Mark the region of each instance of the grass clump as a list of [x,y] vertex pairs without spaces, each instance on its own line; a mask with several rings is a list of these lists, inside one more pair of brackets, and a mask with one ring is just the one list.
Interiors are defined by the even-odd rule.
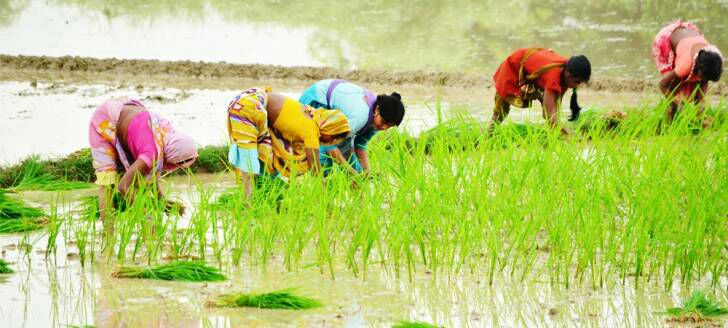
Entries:
[[302,310],[316,308],[323,305],[318,301],[310,298],[299,296],[293,293],[294,289],[286,289],[268,293],[256,294],[226,294],[218,296],[214,299],[207,302],[208,307],[247,307],[271,309],[279,309]]
[[416,321],[400,321],[392,326],[392,328],[439,328],[440,326],[433,325],[429,323]]
[[13,271],[9,266],[9,262],[8,264],[4,259],[0,259],[0,274],[7,274],[14,273],[14,269]]
[[41,228],[48,221],[44,218],[45,213],[39,209],[27,206],[24,202],[11,198],[7,195],[8,191],[0,189],[0,233],[16,233],[36,230]]
[[29,207],[22,201],[10,198],[7,194],[10,192],[0,189],[0,220],[7,219],[36,218],[46,215],[42,211],[36,208]]
[[723,307],[715,301],[711,299],[708,295],[701,291],[695,291],[688,299],[684,300],[682,306],[668,309],[666,313],[674,318],[670,321],[685,322],[699,322],[707,320],[711,318],[717,317],[728,314],[728,308]]
[[11,187],[12,190],[20,191],[31,190],[57,191],[81,189],[90,187],[89,183],[73,181],[68,181],[63,178],[54,176],[46,171],[46,166],[40,161],[38,156],[34,155],[24,160],[21,164],[22,169],[20,174]]
[[201,262],[195,261],[178,261],[167,264],[153,267],[133,267],[135,266],[122,267],[111,275],[118,278],[132,278],[162,280],[199,282],[208,281],[222,281],[227,280],[225,276],[221,274],[219,269],[208,266]]

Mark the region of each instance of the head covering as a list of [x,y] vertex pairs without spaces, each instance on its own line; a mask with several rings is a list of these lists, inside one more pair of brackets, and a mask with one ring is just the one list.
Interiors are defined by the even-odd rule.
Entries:
[[179,130],[171,128],[164,140],[164,161],[168,164],[178,164],[184,162],[181,168],[186,168],[192,165],[196,159],[198,155],[196,144],[190,136]]
[[338,136],[344,134],[336,141],[332,142],[332,144],[336,144],[347,136],[351,131],[348,120],[344,114],[339,110],[334,109],[330,110],[326,109],[315,109],[311,108],[310,113],[313,119],[317,124],[319,128],[319,135]]

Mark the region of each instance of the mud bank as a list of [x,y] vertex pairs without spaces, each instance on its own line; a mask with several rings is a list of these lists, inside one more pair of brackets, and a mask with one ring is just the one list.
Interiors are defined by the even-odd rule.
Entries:
[[[268,65],[216,63],[183,61],[103,59],[79,57],[15,56],[0,55],[0,80],[60,80],[79,83],[111,81],[127,83],[161,85],[168,87],[191,88],[238,88],[242,85],[266,83],[284,87],[300,86],[316,80],[336,77],[368,85],[410,88],[414,87],[429,88],[436,85],[442,85],[446,88],[456,88],[470,90],[483,90],[492,88],[491,72],[473,73],[461,73],[414,71],[350,70],[344,70],[326,67],[288,67]],[[624,79],[595,77],[586,88],[596,91],[621,92],[648,92],[655,93],[657,80]],[[722,82],[712,84],[710,92],[715,95],[728,96],[728,87]]]

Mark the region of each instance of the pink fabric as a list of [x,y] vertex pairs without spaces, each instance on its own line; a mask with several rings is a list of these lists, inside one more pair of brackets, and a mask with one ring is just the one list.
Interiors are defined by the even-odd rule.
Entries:
[[[119,170],[127,169],[130,165],[128,156],[118,140],[116,133],[116,128],[122,109],[128,105],[134,105],[144,110],[146,118],[144,121],[148,126],[152,134],[154,148],[157,152],[156,156],[151,157],[150,163],[155,165],[148,177],[164,169],[172,170],[179,167],[178,163],[189,160],[180,167],[187,167],[192,164],[197,155],[197,151],[193,140],[188,136],[180,131],[175,131],[170,122],[153,112],[148,112],[140,101],[132,99],[113,99],[105,102],[98,107],[93,114],[89,126],[89,141],[92,151],[93,165],[96,171],[97,179],[97,184],[104,185],[113,184],[113,174]],[[147,151],[138,152],[139,156]],[[147,144],[149,138],[144,138]],[[171,161],[167,165],[165,161]],[[157,159],[155,164],[153,158]]]
[[175,165],[179,168],[186,168],[190,166],[195,162],[198,155],[196,145],[193,139],[184,132],[171,128],[165,138],[164,145],[164,160],[169,164]]
[[681,78],[686,79],[692,76],[696,57],[700,49],[708,46],[709,44],[702,35],[683,39],[679,43],[676,48],[675,53],[676,53],[674,70],[677,76]]
[[116,133],[116,128],[121,112],[126,105],[133,105],[141,108],[146,109],[142,103],[137,100],[129,99],[111,99],[99,105],[92,115],[89,125],[89,141],[92,153],[93,165],[97,173],[106,172],[116,172],[120,164],[125,168],[129,166],[122,148],[119,145]]
[[655,37],[652,48],[653,58],[660,73],[665,74],[671,71],[675,68],[675,61],[676,57],[675,52],[672,48],[671,37],[674,31],[679,28],[684,28],[692,30],[702,35],[702,33],[698,27],[691,23],[678,20],[663,28]]
[[134,116],[127,129],[127,147],[132,156],[135,160],[141,160],[145,162],[148,168],[153,168],[153,162],[157,160],[157,150],[156,145],[150,124],[150,115],[148,111],[143,111]]

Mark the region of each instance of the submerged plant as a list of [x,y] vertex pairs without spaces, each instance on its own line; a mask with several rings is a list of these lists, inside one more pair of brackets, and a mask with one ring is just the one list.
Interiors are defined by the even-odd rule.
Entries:
[[14,273],[14,269],[13,271],[9,266],[9,262],[8,264],[4,259],[0,259],[0,274],[5,274]]
[[675,318],[673,320],[682,322],[687,321],[699,322],[711,318],[728,314],[728,308],[723,307],[715,301],[711,299],[708,295],[701,291],[695,291],[688,299],[684,300],[682,306],[671,308],[666,311],[666,313]]
[[167,264],[151,267],[140,267],[128,266],[119,268],[112,276],[118,278],[130,278],[149,279],[162,280],[185,281],[195,282],[212,281],[222,281],[227,280],[225,276],[221,274],[219,269],[207,266],[204,263],[196,261],[178,261]]
[[316,308],[322,306],[320,302],[314,299],[296,295],[293,289],[286,289],[268,293],[256,294],[227,294],[221,295],[207,302],[208,307],[249,307],[271,309],[281,309],[302,310]]
[[391,328],[438,328],[441,326],[437,326],[429,323],[416,321],[401,321],[391,326],[393,327]]

